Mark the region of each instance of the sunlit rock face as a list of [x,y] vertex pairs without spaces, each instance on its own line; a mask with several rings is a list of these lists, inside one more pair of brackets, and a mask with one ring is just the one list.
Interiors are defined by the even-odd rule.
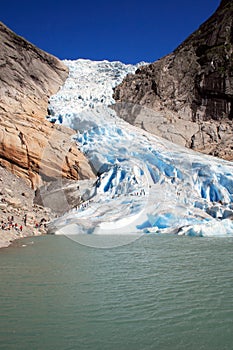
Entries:
[[[14,173],[26,179],[29,185],[36,189],[44,180],[49,180],[62,176],[75,179],[93,176],[92,170],[85,158],[77,149],[74,143],[70,141],[73,132],[63,127],[58,128],[45,120],[49,96],[55,93],[64,82],[68,75],[68,69],[61,61],[37,48],[8,29],[4,24],[0,23],[0,33],[1,37],[0,50],[0,164],[6,167]],[[78,170],[75,166],[77,162],[80,166]]]
[[[231,143],[233,128],[232,124],[233,114],[233,26],[232,22],[233,12],[233,1],[225,0],[220,5],[216,12],[191,35],[172,53],[149,65],[139,68],[135,74],[127,76],[122,83],[115,89],[114,97],[118,104],[118,114],[130,122],[158,135],[166,138],[181,145],[195,149],[205,153],[231,160],[233,159],[233,151]],[[135,105],[142,107],[135,109]],[[127,108],[128,112],[123,111]]]

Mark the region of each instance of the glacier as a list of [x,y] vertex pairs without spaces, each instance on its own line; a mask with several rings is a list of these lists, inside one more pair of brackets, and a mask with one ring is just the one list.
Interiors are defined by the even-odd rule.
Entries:
[[233,235],[233,163],[201,154],[174,144],[131,125],[120,119],[111,107],[115,102],[112,97],[114,87],[120,83],[127,74],[134,72],[140,65],[126,65],[120,62],[94,61],[80,59],[75,61],[67,60],[63,61],[69,69],[69,76],[64,85],[57,94],[50,98],[47,119],[54,123],[62,124],[72,128],[78,132],[74,138],[79,148],[89,160],[96,174],[96,182],[89,192],[89,197],[79,206],[71,209],[61,217],[57,218],[53,223],[56,228],[56,233],[70,235],[83,234],[142,235],[151,233],[160,234],[164,233],[191,236],[224,237]]

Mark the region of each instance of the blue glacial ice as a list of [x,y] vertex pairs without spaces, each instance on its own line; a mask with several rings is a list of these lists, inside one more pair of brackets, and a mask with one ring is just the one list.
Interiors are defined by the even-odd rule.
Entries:
[[114,103],[112,96],[112,88],[121,82],[124,76],[135,71],[138,66],[126,65],[118,62],[78,60],[76,61],[64,61],[69,68],[70,74],[64,85],[57,94],[50,99],[49,114],[48,119],[69,126],[77,131],[75,138],[78,146],[90,161],[97,175],[97,180],[91,192],[90,198],[78,208],[74,208],[54,222],[58,232],[71,224],[76,226],[76,233],[116,234],[151,233],[174,233],[179,235],[198,236],[233,236],[233,163],[201,154],[176,145],[130,125],[119,118],[109,106]]

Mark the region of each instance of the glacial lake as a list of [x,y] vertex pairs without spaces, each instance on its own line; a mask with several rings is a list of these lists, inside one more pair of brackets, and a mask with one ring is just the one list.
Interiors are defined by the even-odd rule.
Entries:
[[21,240],[18,245],[0,250],[0,349],[13,350],[55,350],[148,350],[201,350],[230,350],[233,346],[233,238],[204,238],[150,235],[143,237],[129,244],[110,249],[98,249],[82,245],[62,236],[46,236]]

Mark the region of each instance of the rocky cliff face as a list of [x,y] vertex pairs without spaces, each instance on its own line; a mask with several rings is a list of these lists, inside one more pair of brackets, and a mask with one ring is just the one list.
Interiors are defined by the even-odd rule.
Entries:
[[91,167],[83,155],[71,141],[73,131],[61,126],[53,125],[45,120],[47,112],[48,99],[52,94],[56,93],[67,77],[68,71],[61,61],[37,48],[22,38],[18,36],[0,22],[0,34],[1,38],[0,45],[0,165],[4,166],[16,174],[26,179],[34,189],[42,184],[43,180],[49,180],[63,176],[72,179],[81,179],[94,177]]
[[171,54],[149,65],[139,68],[134,75],[128,75],[124,81],[115,89],[114,98],[118,102],[115,108],[122,117],[132,123],[179,144],[210,154],[233,160],[232,134],[233,130],[232,120],[233,115],[233,0],[223,0],[216,12]]

